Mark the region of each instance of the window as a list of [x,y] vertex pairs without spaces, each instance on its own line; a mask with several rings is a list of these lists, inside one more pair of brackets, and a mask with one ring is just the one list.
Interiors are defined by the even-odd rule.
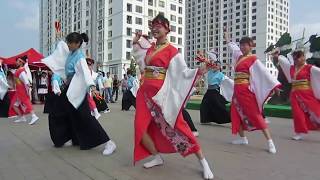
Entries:
[[127,28],[127,36],[132,36],[132,29],[131,28]]
[[127,60],[131,60],[131,53],[130,52],[126,52],[126,58]]
[[170,8],[172,11],[176,11],[176,5],[172,4],[171,3]]
[[182,17],[178,17],[178,24],[182,24]]
[[132,16],[127,16],[127,24],[132,24]]
[[182,7],[179,7],[178,9],[178,13],[181,14],[182,14],[182,10],[183,12]]
[[112,37],[112,31],[108,31],[108,37]]
[[109,53],[108,56],[108,61],[112,60],[112,53]]
[[136,17],[135,22],[136,24],[141,25],[142,25],[142,18],[140,18]]
[[175,15],[171,15],[170,18],[170,20],[176,22],[176,16]]
[[127,48],[131,48],[131,40],[126,40],[126,46]]
[[153,6],[153,0],[148,0],[148,5]]
[[98,32],[98,41],[101,41],[103,37],[102,31]]
[[116,65],[111,66],[109,68],[109,72],[112,74],[118,74],[118,66]]
[[108,42],[108,49],[112,49],[112,42]]
[[171,25],[170,29],[171,29],[172,32],[176,32],[176,26]]
[[161,0],[159,2],[159,6],[163,8],[165,7],[165,2]]
[[181,36],[182,32],[182,28],[180,26],[178,29],[178,34],[180,34]]
[[142,7],[140,6],[136,6],[136,12],[138,13],[142,13]]
[[129,4],[128,2],[127,6],[127,10],[128,12],[132,12],[132,4]]
[[182,45],[182,38],[178,38],[178,44],[181,45]]
[[170,38],[170,42],[175,43],[176,41],[176,37],[172,36]]
[[109,19],[108,22],[108,26],[112,26],[112,19]]
[[153,10],[152,9],[148,9],[148,15],[149,17],[153,17]]
[[103,60],[102,55],[102,54],[98,54],[98,62],[102,62],[102,58]]
[[112,13],[112,8],[109,8],[109,15],[113,14]]

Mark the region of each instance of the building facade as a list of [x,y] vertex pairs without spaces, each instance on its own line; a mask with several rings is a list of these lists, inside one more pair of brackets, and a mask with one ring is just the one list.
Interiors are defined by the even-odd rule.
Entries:
[[270,44],[275,44],[280,37],[285,32],[289,32],[289,0],[186,0],[186,40],[185,55],[187,63],[191,68],[197,66],[194,60],[196,55],[197,50],[203,50],[207,51],[211,49],[216,49],[219,54],[219,58],[222,63],[222,68],[224,73],[229,76],[232,76],[231,57],[231,53],[228,49],[223,37],[223,28],[226,26],[232,41],[237,42],[244,36],[252,37],[256,44],[256,47],[253,51],[266,66],[270,73],[277,76],[277,71],[270,59],[263,53]]
[[95,59],[98,65],[98,69],[107,72],[121,76],[125,73],[126,69],[129,68],[132,57],[130,53],[132,49],[132,40],[134,33],[139,31],[151,35],[148,24],[157,14],[162,13],[170,20],[171,26],[171,31],[169,35],[168,40],[176,46],[183,55],[184,53],[184,48],[185,6],[185,0],[52,0],[42,0],[40,3],[40,50],[45,55],[50,54],[55,47],[56,41],[54,26],[54,22],[58,20],[61,22],[62,30],[64,35],[74,31],[79,32],[86,32],[89,36],[90,40],[86,50],[89,55]]

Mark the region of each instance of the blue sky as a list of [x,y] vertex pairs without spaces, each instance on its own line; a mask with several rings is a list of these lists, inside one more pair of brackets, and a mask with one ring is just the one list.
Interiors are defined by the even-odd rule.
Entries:
[[[0,0],[0,37],[1,41],[0,46],[0,56],[6,57],[14,55],[18,53],[26,50],[32,47],[39,50],[39,25],[38,21],[39,15],[38,8],[39,0]],[[307,36],[314,33],[320,33],[320,23],[319,19],[320,15],[318,8],[320,7],[320,0],[290,0],[290,12],[290,30],[294,38],[295,39],[302,36],[302,32],[304,27],[306,28],[306,34]]]

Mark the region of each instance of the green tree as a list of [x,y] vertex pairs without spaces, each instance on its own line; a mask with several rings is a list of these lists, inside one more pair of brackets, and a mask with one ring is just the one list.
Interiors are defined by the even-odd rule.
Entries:
[[130,69],[135,77],[136,74],[136,62],[134,58],[131,59],[129,70]]

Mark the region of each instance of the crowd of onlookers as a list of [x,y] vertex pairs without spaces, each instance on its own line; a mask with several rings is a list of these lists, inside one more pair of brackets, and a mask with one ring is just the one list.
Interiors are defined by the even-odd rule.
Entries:
[[96,82],[100,93],[105,99],[107,103],[113,103],[118,101],[119,93],[120,89],[122,93],[123,94],[128,88],[128,78],[127,74],[124,74],[122,80],[120,80],[116,74],[112,76],[111,75],[108,71],[107,73],[102,72],[98,72],[98,76]]
[[[103,96],[107,103],[112,103],[117,102],[119,97],[120,93],[124,94],[128,88],[128,78],[127,74],[124,74],[122,79],[119,79],[117,75],[111,75],[109,72],[105,73],[100,71],[96,80],[98,90],[100,91],[101,96]],[[29,91],[31,99],[33,103],[41,102],[45,101],[46,96],[50,90],[51,85],[50,84],[51,72],[46,70],[41,71],[32,71],[32,90]],[[13,91],[15,90],[13,74],[9,69],[7,72],[7,79],[9,86],[9,91]]]

